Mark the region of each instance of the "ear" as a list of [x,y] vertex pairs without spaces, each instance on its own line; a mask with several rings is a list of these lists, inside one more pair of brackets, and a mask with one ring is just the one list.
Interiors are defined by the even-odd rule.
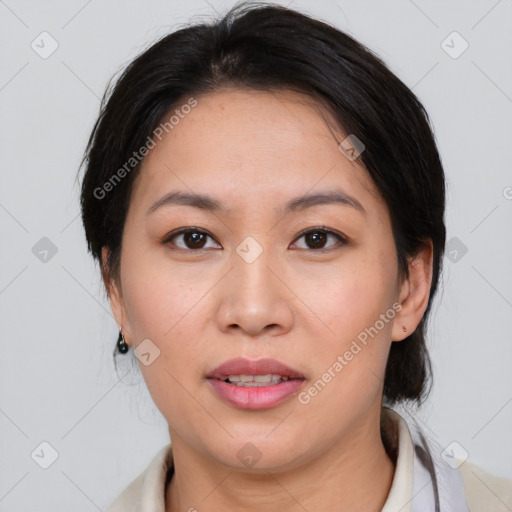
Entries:
[[409,277],[403,280],[400,288],[399,301],[401,308],[395,316],[392,331],[392,341],[401,341],[412,334],[420,322],[427,307],[428,303],[432,279],[433,246],[432,241],[428,239],[418,254],[413,257],[408,261]]
[[107,271],[107,264],[109,252],[109,248],[105,246],[102,247],[101,268],[102,277],[108,296],[112,312],[119,329],[122,331],[128,345],[131,338],[130,326],[128,320],[121,286],[111,277]]

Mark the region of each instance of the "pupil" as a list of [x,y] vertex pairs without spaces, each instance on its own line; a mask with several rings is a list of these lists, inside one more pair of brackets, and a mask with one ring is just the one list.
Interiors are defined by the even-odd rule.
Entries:
[[318,245],[322,246],[325,242],[326,236],[326,234],[321,232],[314,232],[313,234],[307,235],[312,242],[310,245],[314,246],[312,247],[317,247],[317,244]]
[[[187,243],[190,241],[192,246],[196,248],[200,248],[204,246],[204,236],[202,233],[194,232],[190,232],[185,234],[185,238]],[[200,243],[203,242],[202,244]]]

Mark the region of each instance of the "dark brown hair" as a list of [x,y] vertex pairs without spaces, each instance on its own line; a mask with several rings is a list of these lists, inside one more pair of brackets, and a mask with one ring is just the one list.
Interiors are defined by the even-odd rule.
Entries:
[[[81,211],[89,251],[101,264],[104,279],[111,278],[118,280],[122,235],[133,183],[140,169],[138,160],[128,169],[126,164],[175,108],[189,99],[227,87],[267,91],[288,90],[300,92],[316,100],[318,105],[327,105],[343,132],[356,135],[366,148],[359,157],[389,208],[401,277],[408,277],[408,257],[414,256],[429,238],[433,243],[433,274],[428,307],[416,330],[402,342],[391,344],[384,384],[384,396],[390,404],[404,400],[422,401],[429,391],[431,367],[425,341],[426,323],[438,284],[445,244],[445,188],[444,173],[427,113],[415,95],[374,53],[350,36],[329,24],[293,10],[276,5],[243,3],[234,7],[218,21],[188,26],[167,35],[151,46],[128,65],[113,87],[108,88],[101,104],[100,113],[87,145],[82,164],[86,163],[81,192]],[[101,249],[105,246],[110,249],[108,261],[101,263]],[[123,179],[112,182],[115,173]]]

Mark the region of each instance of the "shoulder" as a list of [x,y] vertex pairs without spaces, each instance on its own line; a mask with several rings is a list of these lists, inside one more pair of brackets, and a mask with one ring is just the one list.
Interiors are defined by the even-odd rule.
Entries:
[[478,466],[467,461],[458,468],[462,477],[470,512],[507,512],[512,510],[512,479],[500,477],[486,472]]
[[165,512],[165,489],[167,478],[169,471],[173,471],[173,461],[171,443],[161,449],[154,457],[150,463],[143,472],[136,477],[111,504],[106,512]]
[[106,512],[127,512],[136,511],[140,507],[142,490],[146,476],[147,470],[146,470],[132,481],[112,503],[108,508]]

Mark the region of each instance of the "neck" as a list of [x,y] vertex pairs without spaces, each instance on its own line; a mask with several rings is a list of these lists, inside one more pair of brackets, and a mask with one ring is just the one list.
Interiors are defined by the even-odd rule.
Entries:
[[325,451],[305,464],[284,472],[272,472],[254,473],[231,469],[197,452],[173,431],[172,436],[174,474],[166,489],[166,512],[190,511],[209,512],[238,509],[250,512],[272,512],[276,510],[305,510],[312,511],[329,509],[338,512],[351,512],[355,510],[380,511],[385,504],[393,479],[395,462],[387,453],[381,437],[380,410],[376,416],[367,418],[347,435],[340,438]]

